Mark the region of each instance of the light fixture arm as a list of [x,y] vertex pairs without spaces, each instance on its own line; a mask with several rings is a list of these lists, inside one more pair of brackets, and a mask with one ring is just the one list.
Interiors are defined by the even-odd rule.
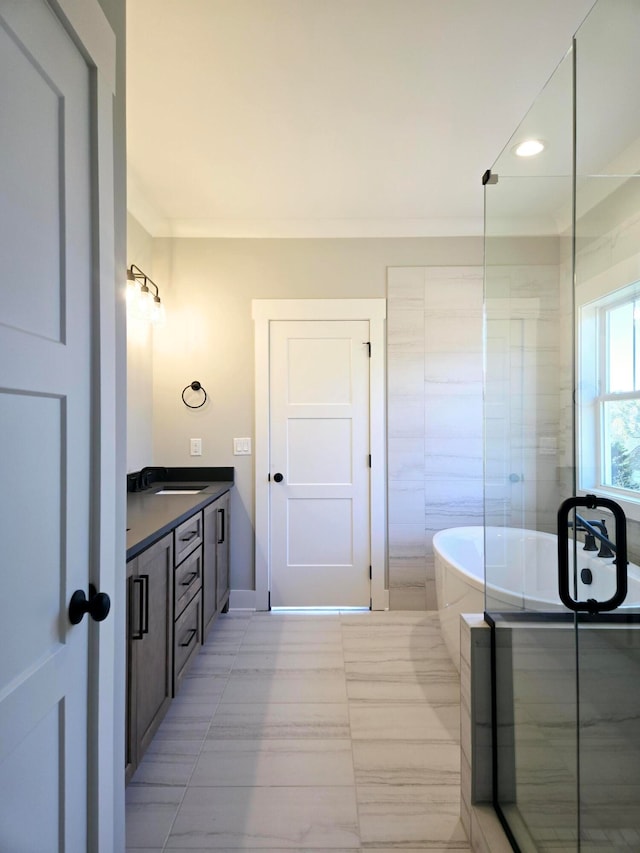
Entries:
[[[154,306],[154,312],[151,318],[153,323],[164,323],[164,307],[161,303],[161,299],[159,295],[159,287],[150,277],[135,264],[132,264],[127,270],[127,281],[134,286],[139,285],[140,289],[140,294],[151,301]],[[149,288],[153,288],[154,292]]]
[[150,284],[155,289],[155,297],[156,301],[160,301],[159,294],[159,289],[157,284],[135,264],[131,264],[130,268],[129,268],[127,277],[129,281],[141,281],[143,290],[146,286],[147,290]]

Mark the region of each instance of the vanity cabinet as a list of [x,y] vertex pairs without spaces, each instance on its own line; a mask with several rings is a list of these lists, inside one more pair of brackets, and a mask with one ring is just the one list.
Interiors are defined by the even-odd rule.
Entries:
[[[163,528],[154,528],[148,523],[145,533],[151,543],[141,551],[139,545],[127,565],[127,682],[125,754],[126,782],[130,780],[168,709],[172,699],[179,691],[189,667],[202,645],[206,631],[219,613],[227,611],[229,602],[229,492],[227,491],[190,514],[184,513],[174,518],[163,515]],[[138,536],[146,513],[157,519],[157,507],[167,505],[151,504],[135,497],[130,516],[139,524],[135,531]],[[162,500],[151,493],[149,500]]]
[[202,622],[203,638],[206,636],[217,614],[228,611],[229,592],[229,493],[226,493],[204,509],[204,535],[203,556],[204,562],[202,600]]
[[180,564],[186,556],[203,544],[203,519],[202,512],[198,512],[178,526],[175,530],[175,559],[176,565]]
[[202,547],[200,546],[175,567],[174,598],[174,618],[176,620],[197,592],[201,591],[202,586],[203,564],[203,554]]
[[184,677],[191,661],[198,651],[202,644],[202,598],[199,591],[189,603],[184,610],[175,620],[174,633],[174,696],[178,693]]
[[126,736],[126,780],[130,778],[167,711],[173,694],[173,635],[174,583],[173,537],[170,533],[127,564],[127,695]]
[[230,566],[229,555],[230,523],[230,494],[226,493],[215,502],[217,519],[216,559],[217,581],[217,612],[227,612],[229,605],[230,584],[229,571]]
[[173,695],[177,695],[189,664],[201,647],[203,638],[202,625],[203,539],[203,512],[198,512],[175,529],[175,566],[173,618],[174,622]]

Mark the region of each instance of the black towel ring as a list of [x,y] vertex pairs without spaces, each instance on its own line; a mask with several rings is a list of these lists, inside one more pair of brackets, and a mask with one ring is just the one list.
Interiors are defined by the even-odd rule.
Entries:
[[[206,403],[207,399],[207,395],[206,391],[199,381],[193,381],[183,389],[182,394],[182,399],[185,405],[190,408],[195,409],[202,407]],[[188,389],[192,389],[194,391],[201,391],[204,396],[202,402],[197,405],[193,405],[185,400],[185,393]]]

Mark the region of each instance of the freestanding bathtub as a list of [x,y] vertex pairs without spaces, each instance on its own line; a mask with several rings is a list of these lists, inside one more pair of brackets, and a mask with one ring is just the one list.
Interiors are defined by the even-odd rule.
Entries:
[[[471,526],[446,529],[435,534],[433,541],[437,601],[444,639],[454,664],[460,668],[460,613],[481,613],[487,610],[566,610],[558,598],[557,555],[557,537],[551,534],[516,528]],[[615,587],[615,568],[610,560],[601,559],[579,549],[579,569],[591,568],[593,580],[590,584],[578,583],[577,595],[581,599],[595,598],[603,600],[612,597]],[[638,606],[640,602],[640,570],[633,564],[628,565],[628,595],[624,607]],[[487,601],[485,607],[485,543],[486,550]]]

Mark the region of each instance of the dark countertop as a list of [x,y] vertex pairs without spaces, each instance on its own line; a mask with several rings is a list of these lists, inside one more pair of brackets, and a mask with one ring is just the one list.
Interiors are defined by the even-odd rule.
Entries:
[[[183,474],[186,469],[168,469],[168,475],[160,481],[153,482],[149,488],[139,492],[127,492],[127,522],[126,557],[128,562],[188,518],[224,494],[234,485],[233,468],[215,469],[195,468],[188,472],[187,476],[180,479],[173,478],[173,472]],[[178,486],[189,486],[195,484],[205,486],[203,490],[196,494],[159,495],[155,494],[162,489]],[[219,472],[221,478],[213,481],[210,476],[215,472]],[[209,476],[202,476],[206,472]]]

